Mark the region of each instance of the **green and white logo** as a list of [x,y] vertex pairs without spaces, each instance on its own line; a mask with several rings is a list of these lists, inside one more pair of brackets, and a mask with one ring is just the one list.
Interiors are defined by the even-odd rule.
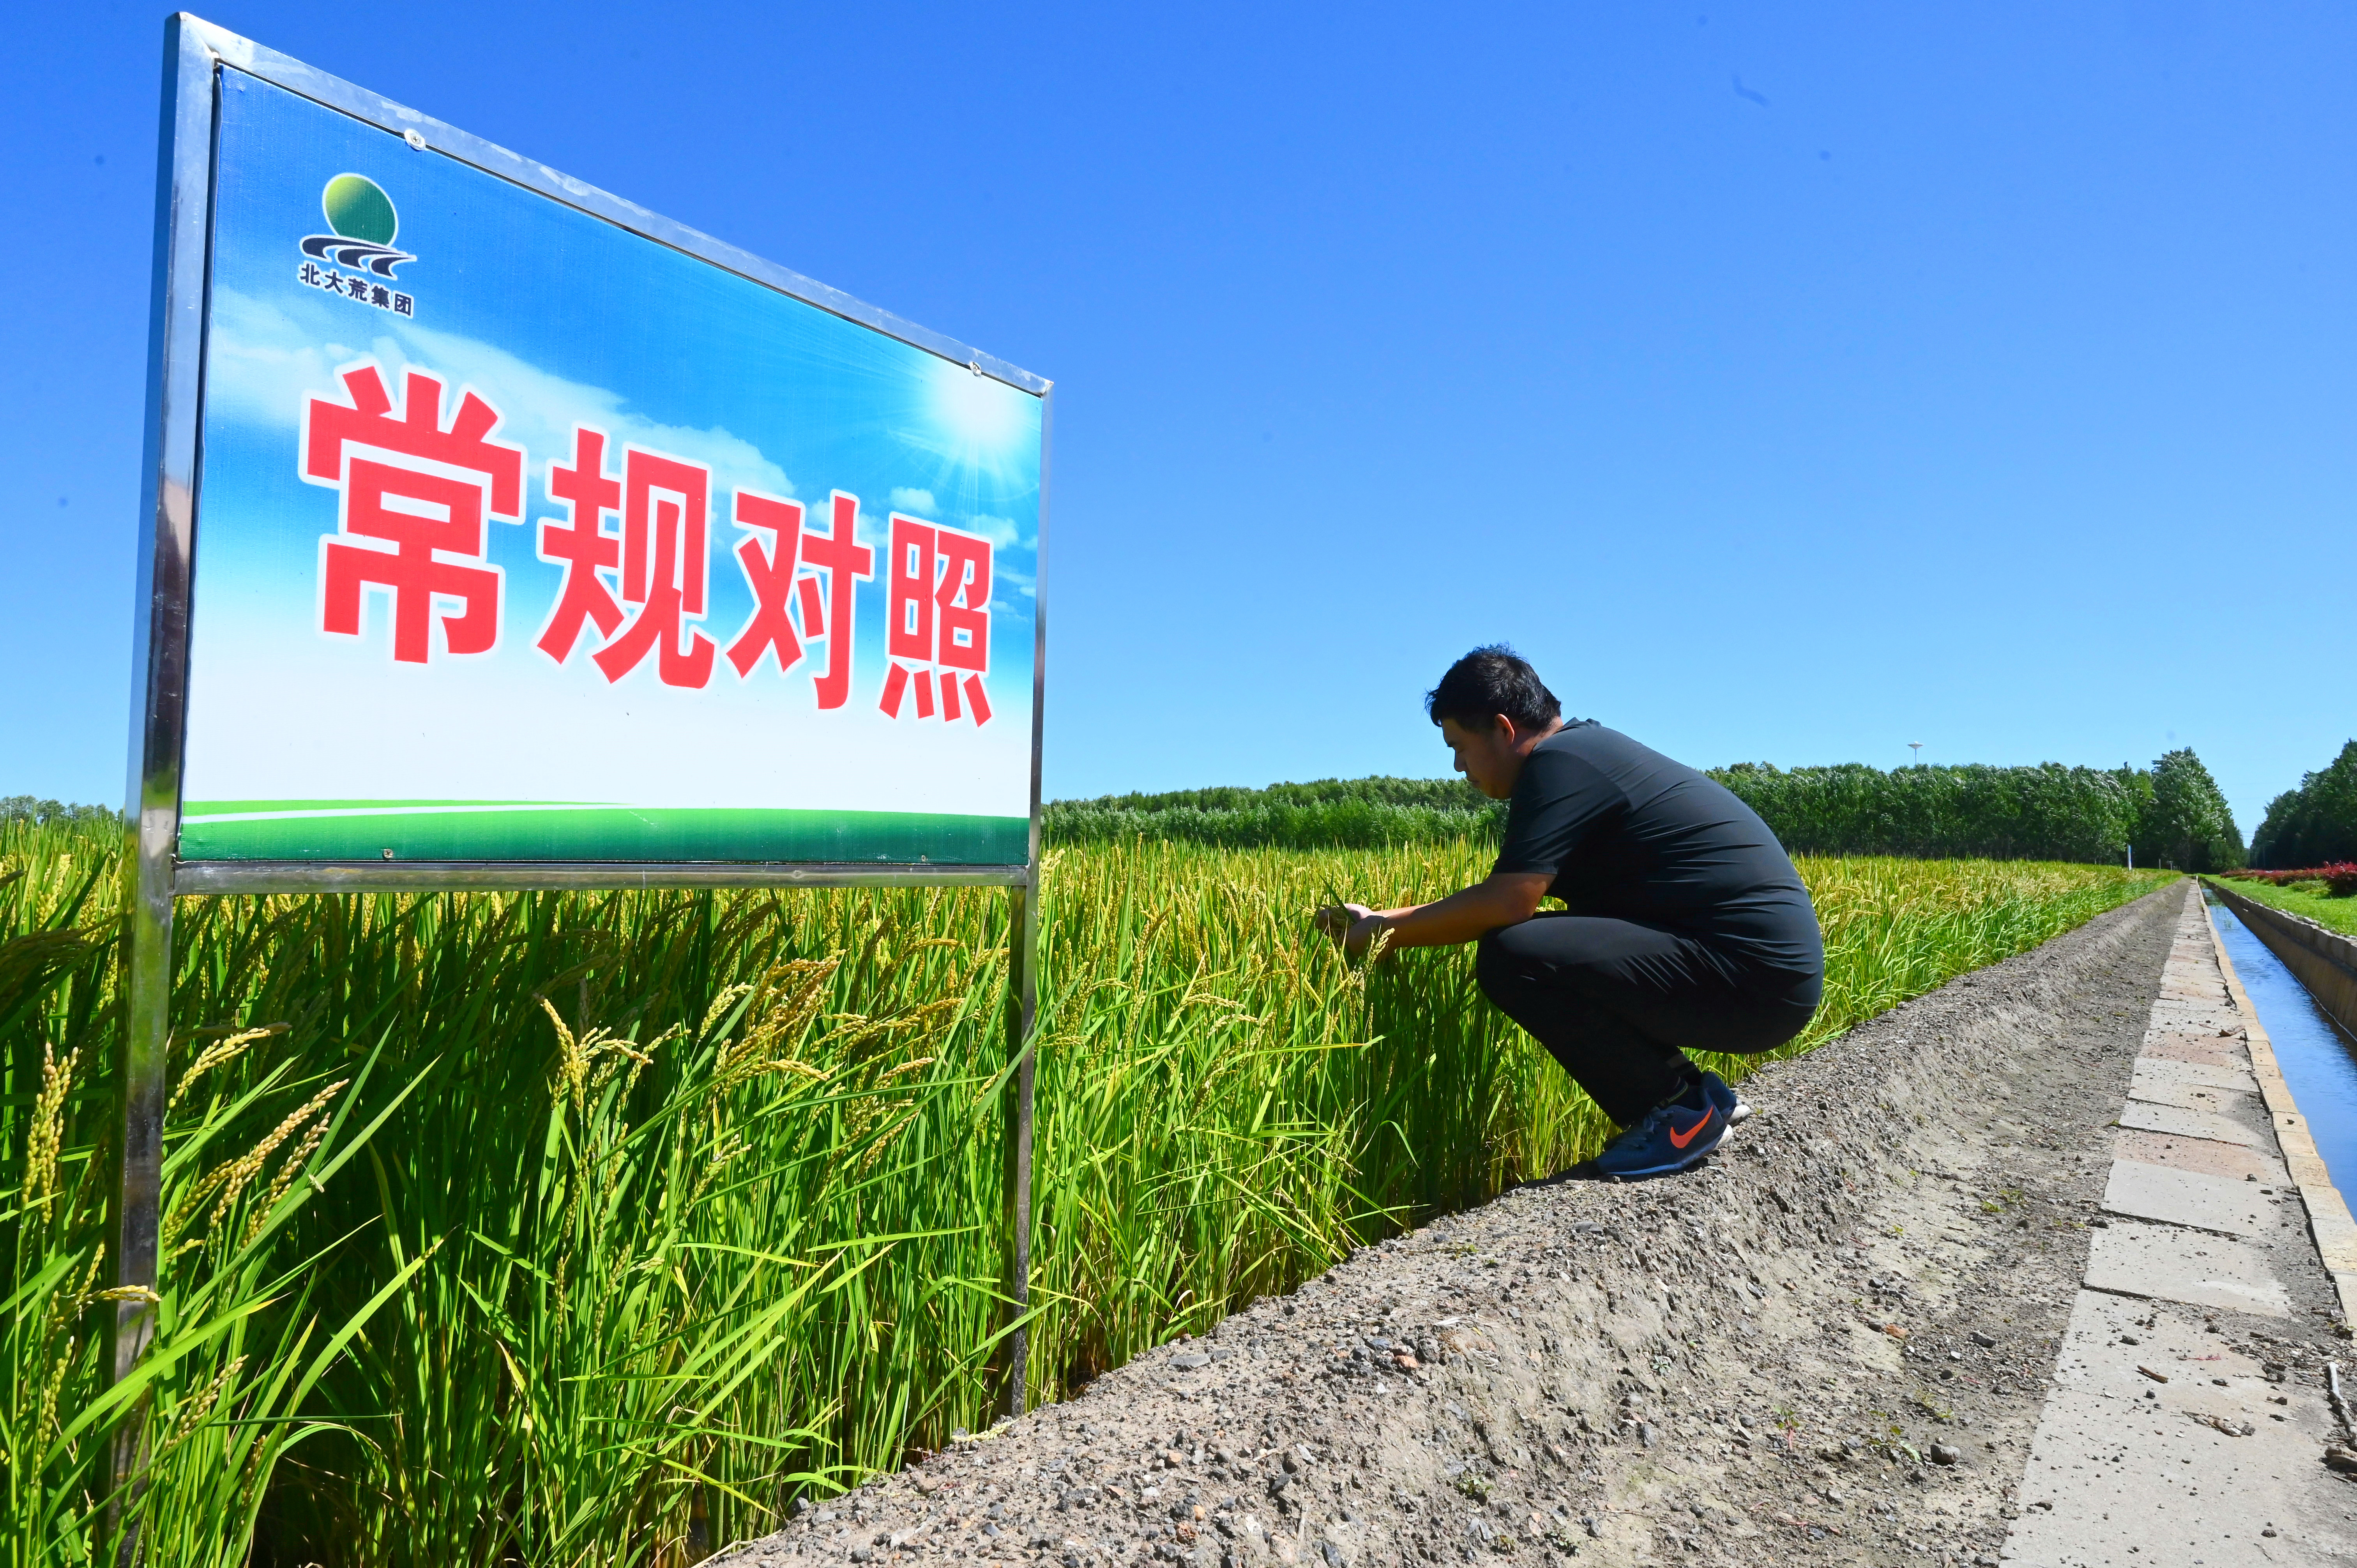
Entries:
[[329,180],[322,192],[322,209],[332,232],[303,238],[299,247],[306,255],[349,268],[361,268],[381,277],[393,278],[394,265],[415,258],[393,247],[398,230],[398,214],[391,199],[380,186],[363,176],[346,172]]
[[[393,245],[399,231],[399,217],[392,199],[381,186],[361,174],[342,173],[328,180],[322,191],[321,207],[330,232],[303,237],[298,247],[307,259],[297,273],[302,284],[404,316],[414,315],[414,303],[409,295],[394,292],[384,280],[393,280],[395,266],[416,258]],[[351,269],[350,275],[333,270],[338,267]]]

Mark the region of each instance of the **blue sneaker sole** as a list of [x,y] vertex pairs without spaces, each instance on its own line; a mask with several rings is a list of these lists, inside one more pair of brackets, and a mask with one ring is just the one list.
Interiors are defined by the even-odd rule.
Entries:
[[1611,1181],[1640,1180],[1676,1174],[1692,1168],[1715,1153],[1724,1141],[1725,1132],[1723,1123],[1720,1136],[1706,1148],[1681,1155],[1676,1162],[1632,1170],[1609,1170],[1598,1165],[1599,1175]]
[[1618,1172],[1599,1172],[1602,1180],[1610,1183],[1624,1183],[1658,1178],[1684,1173],[1702,1162],[1698,1159],[1680,1165],[1652,1167],[1638,1171]]

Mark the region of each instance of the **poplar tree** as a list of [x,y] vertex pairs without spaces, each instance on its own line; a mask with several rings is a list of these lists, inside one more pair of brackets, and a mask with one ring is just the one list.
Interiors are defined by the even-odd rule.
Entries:
[[2190,747],[2172,750],[2155,761],[2151,771],[2152,797],[2145,810],[2136,843],[2140,863],[2166,865],[2184,871],[2209,872],[2240,868],[2245,860],[2244,846],[2233,817],[2210,772]]
[[2357,861],[2357,740],[2351,740],[2326,768],[2304,775],[2299,788],[2277,796],[2252,840],[2252,864],[2266,869],[2295,869]]

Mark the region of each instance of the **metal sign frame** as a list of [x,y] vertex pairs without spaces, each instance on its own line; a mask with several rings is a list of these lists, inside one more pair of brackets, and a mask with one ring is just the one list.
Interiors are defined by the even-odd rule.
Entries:
[[[166,22],[136,590],[125,871],[125,1024],[113,1254],[119,1295],[112,1326],[112,1370],[118,1380],[129,1374],[154,1334],[163,1115],[167,1091],[173,901],[176,895],[479,890],[996,886],[1007,888],[1010,947],[1007,1024],[1013,1069],[1007,1122],[1011,1308],[1007,1363],[1009,1413],[1022,1411],[1027,1380],[1033,1075],[1046,613],[1044,581],[1035,597],[1028,862],[1020,865],[709,862],[195,862],[178,860],[194,546],[203,462],[202,415],[219,116],[224,70],[240,71],[516,186],[1041,399],[1039,575],[1044,579],[1053,403],[1052,382],[182,12]],[[117,1447],[117,1475],[126,1477],[135,1456]]]

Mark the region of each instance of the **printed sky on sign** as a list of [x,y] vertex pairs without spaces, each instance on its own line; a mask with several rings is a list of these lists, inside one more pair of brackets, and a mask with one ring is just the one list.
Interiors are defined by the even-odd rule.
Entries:
[[[633,803],[1024,815],[1029,790],[1031,651],[1039,488],[1039,403],[1031,395],[637,237],[232,71],[224,104],[192,644],[188,800],[553,799]],[[605,430],[611,473],[630,445],[709,467],[713,479],[708,609],[698,628],[725,649],[754,607],[736,559],[728,498],[739,486],[802,501],[823,528],[833,490],[860,497],[858,538],[876,548],[876,578],[860,585],[851,701],[823,714],[811,691],[822,647],[781,676],[770,659],[742,680],[722,657],[701,691],[662,685],[651,658],[611,685],[590,661],[594,629],[561,668],[534,646],[562,585],[562,567],[537,557],[538,520],[565,516],[545,489],[552,460],[570,464],[576,424]],[[412,367],[445,381],[445,424],[470,388],[501,414],[490,438],[526,449],[525,521],[491,521],[487,561],[504,574],[499,644],[470,657],[395,663],[387,598],[372,594],[359,639],[320,630],[320,539],[337,532],[338,493],[298,477],[298,435],[308,398],[342,398],[339,371],[374,362],[396,401]],[[987,725],[883,714],[886,542],[893,509],[989,538],[995,546]],[[414,318],[305,285],[298,241],[323,229],[321,189],[346,172],[379,184],[399,210],[397,288],[416,301]]]

